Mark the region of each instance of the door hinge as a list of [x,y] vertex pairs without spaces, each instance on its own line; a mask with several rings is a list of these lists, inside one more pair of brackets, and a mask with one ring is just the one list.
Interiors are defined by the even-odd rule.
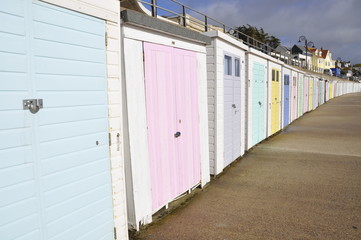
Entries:
[[114,239],[116,240],[117,238],[117,232],[115,226],[114,228]]
[[109,33],[105,32],[105,46],[108,46],[108,34]]
[[109,146],[111,146],[111,142],[112,144],[111,139],[111,133],[108,133]]

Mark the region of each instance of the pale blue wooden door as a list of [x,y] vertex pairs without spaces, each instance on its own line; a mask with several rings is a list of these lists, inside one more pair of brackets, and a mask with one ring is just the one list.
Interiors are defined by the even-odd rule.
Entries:
[[253,63],[253,78],[252,101],[252,141],[253,145],[258,143],[265,138],[265,108],[264,110],[265,102],[265,74],[265,66],[258,63]]
[[289,75],[285,74],[284,77],[284,90],[283,99],[284,103],[283,120],[283,125],[284,127],[288,125],[289,124],[290,116],[290,88],[289,79]]
[[[17,239],[28,240],[113,239],[113,220],[112,195],[108,144],[108,123],[106,73],[105,26],[104,21],[57,7],[31,0],[0,1],[0,99],[0,143],[0,240]],[[43,99],[44,108],[35,114],[23,109],[22,103],[23,99]]]

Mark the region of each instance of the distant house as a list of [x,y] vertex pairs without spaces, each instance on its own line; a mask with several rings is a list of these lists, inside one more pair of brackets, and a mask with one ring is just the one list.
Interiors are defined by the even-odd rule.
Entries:
[[345,62],[347,61],[341,61],[341,67],[343,68],[347,68],[351,67],[351,62],[349,61]]
[[322,57],[322,51],[320,49],[314,48],[308,48],[308,49],[312,54],[312,68],[311,70],[315,72],[323,73],[324,69],[324,64],[325,66],[324,59]]
[[[302,67],[306,67],[306,59],[307,57],[308,69],[312,69],[312,54],[307,50],[306,52],[306,47],[304,46],[298,45],[294,45],[291,49],[292,58],[300,62],[300,66]],[[306,54],[307,52],[307,56],[306,58]]]
[[325,69],[328,69],[336,67],[335,66],[335,62],[336,61],[332,60],[332,55],[330,51],[322,48],[321,49],[313,48],[308,48],[309,50],[312,54],[312,59],[313,71],[323,73]]
[[335,62],[336,61],[332,60],[332,54],[329,50],[325,50],[321,48],[322,56],[322,57],[324,60],[324,69],[328,69],[336,67],[335,66]]
[[292,55],[291,54],[291,48],[281,45],[278,45],[276,49],[276,52],[278,52],[274,55],[281,55],[277,57],[281,58],[280,59],[286,63],[287,63],[291,64],[290,63],[289,61],[293,59]]
[[291,48],[281,45],[279,45],[278,47],[277,45],[276,51],[280,52],[282,54],[287,55],[291,55]]
[[354,70],[356,71],[360,71],[361,73],[361,64],[355,64],[353,67]]

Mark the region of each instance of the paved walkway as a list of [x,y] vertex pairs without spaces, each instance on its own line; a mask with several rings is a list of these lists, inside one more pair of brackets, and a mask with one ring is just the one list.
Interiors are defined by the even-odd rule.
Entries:
[[216,179],[203,191],[192,199],[187,206],[180,208],[139,234],[135,239],[154,240],[214,240],[271,239],[361,239],[361,94],[349,94],[334,99],[296,121],[282,133],[260,144],[238,162],[227,169],[223,175]]

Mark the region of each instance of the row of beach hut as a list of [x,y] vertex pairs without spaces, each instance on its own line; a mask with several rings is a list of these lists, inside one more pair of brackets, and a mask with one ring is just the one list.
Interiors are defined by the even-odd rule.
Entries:
[[138,230],[141,226],[152,222],[152,216],[171,202],[198,187],[202,187],[248,150],[265,139],[278,132],[303,115],[335,97],[361,91],[360,84],[311,73],[294,67],[250,47],[224,33],[217,31],[201,33],[130,10],[120,11],[120,0],[70,0],[6,0],[0,2],[0,56],[3,61],[0,65],[0,151],[0,239],[42,240],[95,239],[128,239],[128,228]]

